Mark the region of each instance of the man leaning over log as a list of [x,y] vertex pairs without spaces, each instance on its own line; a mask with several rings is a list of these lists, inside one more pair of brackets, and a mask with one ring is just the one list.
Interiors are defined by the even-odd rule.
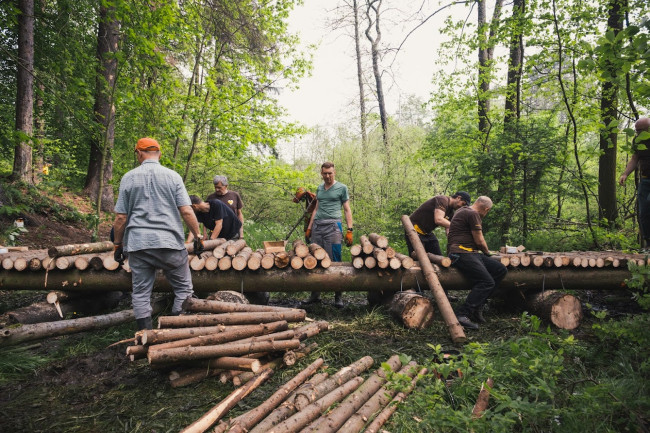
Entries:
[[465,329],[478,329],[479,327],[475,322],[485,323],[482,310],[488,298],[507,273],[507,268],[498,261],[490,258],[490,252],[482,231],[482,220],[488,213],[492,207],[492,200],[486,196],[480,196],[471,206],[460,208],[455,214],[451,221],[448,237],[448,252],[454,266],[467,278],[474,284],[465,301],[456,311],[458,321]]
[[641,248],[647,250],[650,248],[650,118],[646,117],[642,117],[635,122],[636,135],[633,141],[633,148],[634,152],[624,171],[619,179],[619,184],[623,186],[627,178],[638,166],[640,174],[640,182],[638,186],[638,193],[637,197],[639,217],[639,223],[642,237]]
[[[424,247],[426,252],[441,256],[442,254],[439,243],[434,231],[436,227],[444,227],[447,234],[448,233],[451,219],[455,211],[460,208],[471,204],[471,199],[469,193],[460,191],[451,196],[439,195],[434,197],[426,201],[410,215],[410,219]],[[407,235],[405,234],[406,242],[408,250],[410,256],[414,249]]]
[[[191,195],[190,198],[192,207],[199,222],[203,224],[205,228],[210,230],[209,239],[223,238],[229,240],[235,240],[240,238],[241,222],[232,210],[227,205],[220,201],[215,199],[209,200],[204,202],[201,198],[195,195]],[[188,237],[188,242],[193,241],[193,235],[190,233]]]
[[[349,199],[349,195],[347,186],[335,180],[335,168],[333,162],[324,162],[321,167],[322,184],[318,186],[316,194],[316,206],[304,236],[325,249],[332,262],[341,262],[341,246],[343,238],[341,219],[341,206],[344,212],[347,226],[345,238],[346,245],[351,247],[353,240],[353,222]],[[312,292],[310,298],[303,302],[305,305],[321,301],[319,292]],[[340,308],[344,306],[342,299],[342,292],[335,291],[335,307]]]
[[162,269],[175,294],[172,314],[181,314],[183,301],[194,293],[188,262],[188,253],[184,243],[184,233],[181,217],[195,237],[194,247],[195,253],[200,254],[203,246],[198,222],[192,209],[190,199],[180,176],[175,172],[160,165],[159,161],[161,153],[159,143],[151,138],[142,138],[136,143],[135,152],[140,166],[126,173],[120,183],[119,194],[115,208],[116,214],[113,227],[115,240],[115,260],[122,263],[127,255],[132,277],[132,302],[138,329],[152,329],[152,317],[151,297],[157,269]]

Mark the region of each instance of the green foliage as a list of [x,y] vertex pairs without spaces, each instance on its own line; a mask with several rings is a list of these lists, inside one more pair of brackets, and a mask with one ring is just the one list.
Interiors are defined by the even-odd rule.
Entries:
[[628,268],[632,274],[632,278],[626,279],[626,283],[629,288],[636,291],[635,297],[640,306],[646,310],[650,309],[650,266],[646,264],[639,265],[633,261],[628,261]]

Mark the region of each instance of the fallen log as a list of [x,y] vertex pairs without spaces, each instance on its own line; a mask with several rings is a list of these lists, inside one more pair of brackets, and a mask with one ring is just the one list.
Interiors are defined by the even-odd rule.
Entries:
[[570,330],[575,329],[580,325],[583,316],[582,307],[579,299],[572,295],[551,290],[526,295],[526,305],[532,313],[549,322],[561,329],[566,329]]
[[331,259],[327,256],[326,256],[322,259],[321,259],[319,263],[321,268],[325,269],[329,268],[332,264],[332,263]]
[[362,246],[359,244],[355,244],[350,247],[350,253],[352,257],[354,257],[359,256],[362,252]]
[[274,265],[275,261],[275,256],[271,253],[265,253],[262,258],[261,265],[263,269],[267,270],[271,269]]
[[240,401],[269,378],[273,374],[273,370],[265,370],[244,385],[233,392],[199,419],[181,431],[181,433],[201,433],[207,430],[208,428],[222,417]]
[[302,258],[296,255],[292,255],[290,263],[292,269],[296,270],[300,269],[304,266],[304,262]]
[[449,330],[452,340],[457,343],[467,341],[463,328],[458,321],[441,284],[438,278],[415,229],[408,215],[403,215],[401,219],[406,232],[416,253],[424,275],[436,301],[439,310]]
[[159,328],[165,328],[199,326],[232,325],[244,325],[274,322],[284,320],[291,322],[303,321],[306,316],[305,310],[288,310],[289,311],[253,312],[238,312],[221,314],[199,315],[169,316],[163,316],[159,318]]
[[[218,375],[225,370],[214,368],[192,368],[180,371],[174,370],[168,376],[171,388],[177,388],[200,382],[201,380]],[[222,359],[221,357],[216,359]]]
[[397,292],[392,298],[389,303],[389,310],[396,318],[400,319],[406,328],[413,329],[424,329],[428,327],[433,320],[434,314],[433,307],[430,300],[412,291],[404,291],[402,292]]
[[389,259],[389,267],[394,270],[396,270],[402,267],[402,263],[401,260],[396,257],[393,257]]
[[67,256],[91,253],[99,253],[114,250],[114,244],[109,241],[104,241],[102,242],[79,244],[72,244],[60,246],[56,246],[49,248],[47,252],[50,257]]
[[149,345],[190,338],[203,335],[207,335],[247,326],[249,325],[234,325],[230,326],[220,325],[215,326],[205,327],[172,328],[145,330],[140,331],[139,340],[140,344]]
[[142,359],[146,358],[148,350],[148,346],[136,345],[134,346],[127,346],[126,351],[127,358],[128,356],[132,362],[138,359]]

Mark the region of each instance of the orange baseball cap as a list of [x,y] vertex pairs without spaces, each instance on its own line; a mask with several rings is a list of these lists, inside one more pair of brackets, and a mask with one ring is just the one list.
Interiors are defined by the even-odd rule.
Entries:
[[155,139],[146,137],[138,140],[134,150],[143,151],[160,151],[160,145]]

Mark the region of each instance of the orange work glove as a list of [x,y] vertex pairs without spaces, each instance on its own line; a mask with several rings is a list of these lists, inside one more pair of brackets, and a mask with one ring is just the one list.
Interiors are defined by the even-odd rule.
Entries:
[[311,237],[312,230],[311,229],[307,229],[305,232],[305,238],[309,240]]
[[345,236],[345,242],[348,247],[350,247],[353,243],[353,231],[348,229]]

